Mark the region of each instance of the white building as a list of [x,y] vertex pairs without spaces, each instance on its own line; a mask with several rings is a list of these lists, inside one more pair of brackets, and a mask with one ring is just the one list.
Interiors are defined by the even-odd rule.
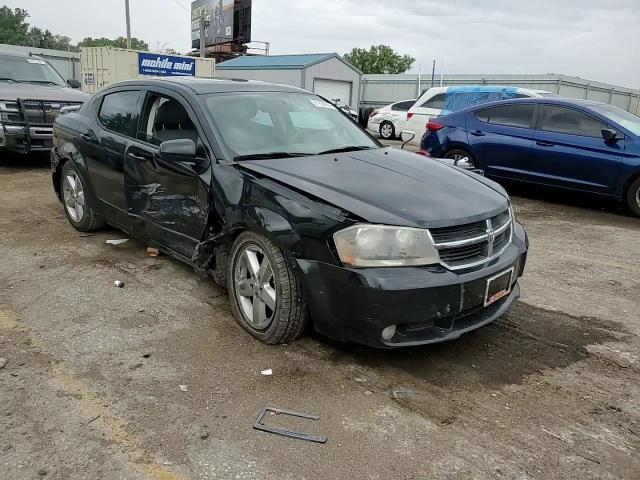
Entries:
[[361,71],[335,53],[319,54],[282,55],[264,56],[243,56],[218,64],[216,68],[216,77],[221,78],[231,78],[262,81],[293,86],[305,89],[318,94],[329,100],[339,99],[348,104],[357,110],[360,98]]

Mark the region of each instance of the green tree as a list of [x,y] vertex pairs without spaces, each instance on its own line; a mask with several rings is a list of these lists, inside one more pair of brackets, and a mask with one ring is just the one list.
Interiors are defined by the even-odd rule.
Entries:
[[378,45],[376,46],[371,46],[369,50],[359,48],[355,48],[350,52],[344,55],[344,58],[358,68],[365,74],[399,74],[404,73],[409,70],[416,59],[408,55],[401,55],[395,52],[391,47],[384,45]]
[[[87,37],[78,44],[78,47],[102,47],[109,46],[117,48],[127,48],[127,39],[121,36],[114,39],[109,39],[104,37],[98,38]],[[131,39],[131,48],[135,50],[140,50],[149,51],[149,45],[145,42],[135,37]]]
[[29,24],[25,21],[28,16],[28,12],[23,9],[17,8],[13,10],[5,6],[0,8],[0,43],[5,44],[24,45],[29,31]]
[[45,48],[63,50],[77,50],[77,47],[71,45],[71,39],[68,37],[54,34],[48,30],[42,30],[36,27],[31,27],[26,21],[29,15],[26,10],[17,8],[13,11],[7,7],[0,7],[0,43],[40,48]]

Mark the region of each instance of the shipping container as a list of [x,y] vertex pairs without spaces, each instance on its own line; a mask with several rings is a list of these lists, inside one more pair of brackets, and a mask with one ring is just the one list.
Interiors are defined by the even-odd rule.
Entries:
[[115,82],[142,78],[186,76],[205,78],[213,78],[215,74],[215,59],[163,54],[108,47],[87,47],[81,49],[81,80],[83,92],[94,93],[109,84]]

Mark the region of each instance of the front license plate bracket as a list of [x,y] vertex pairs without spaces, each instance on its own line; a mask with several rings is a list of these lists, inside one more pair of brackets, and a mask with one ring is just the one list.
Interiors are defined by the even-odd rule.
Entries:
[[484,301],[484,306],[487,307],[508,295],[511,293],[513,282],[513,278],[515,271],[515,267],[511,267],[511,268],[487,279]]

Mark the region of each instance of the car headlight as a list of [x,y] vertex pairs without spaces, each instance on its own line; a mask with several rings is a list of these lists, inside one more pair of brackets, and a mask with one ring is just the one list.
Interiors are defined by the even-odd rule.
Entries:
[[355,267],[385,267],[433,265],[440,262],[439,256],[428,231],[424,229],[378,225],[357,225],[340,231],[334,234],[334,240],[340,259],[344,264]]

